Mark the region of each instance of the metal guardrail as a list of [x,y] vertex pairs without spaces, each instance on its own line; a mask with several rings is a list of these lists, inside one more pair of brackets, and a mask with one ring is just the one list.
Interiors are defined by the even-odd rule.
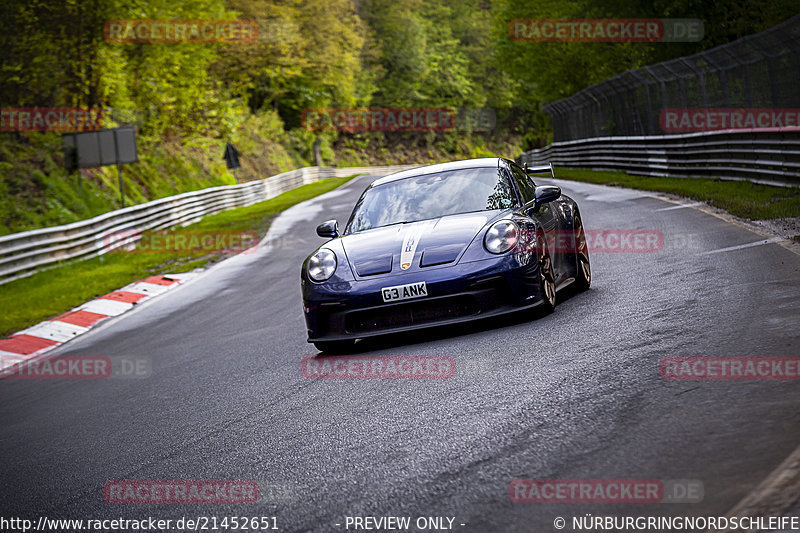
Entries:
[[765,129],[731,130],[666,135],[602,137],[556,142],[544,148],[522,153],[518,159],[518,163],[539,164],[550,162],[558,166],[624,171],[630,174],[657,176],[696,177],[710,177],[739,180],[782,186],[800,186],[800,128],[770,128]]
[[129,243],[132,236],[144,231],[184,226],[198,221],[205,216],[236,207],[246,206],[269,199],[294,188],[323,178],[340,177],[362,173],[388,173],[414,167],[412,164],[395,166],[327,168],[323,167],[305,167],[260,180],[234,185],[214,187],[185,193],[114,211],[89,219],[69,224],[0,236],[0,284],[31,275],[40,270],[67,260],[97,256]]

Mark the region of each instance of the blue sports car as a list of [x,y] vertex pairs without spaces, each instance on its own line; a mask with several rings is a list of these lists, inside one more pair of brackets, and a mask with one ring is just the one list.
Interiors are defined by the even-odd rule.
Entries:
[[301,273],[302,298],[309,342],[322,352],[339,353],[351,347],[358,338],[468,321],[536,307],[550,313],[556,305],[556,291],[571,284],[581,291],[588,288],[592,279],[588,252],[578,204],[554,186],[537,186],[530,174],[553,171],[551,166],[524,169],[509,159],[485,158],[425,166],[388,175],[373,182],[358,199],[343,233],[334,219],[323,223],[316,228],[319,236],[329,239],[303,262]]

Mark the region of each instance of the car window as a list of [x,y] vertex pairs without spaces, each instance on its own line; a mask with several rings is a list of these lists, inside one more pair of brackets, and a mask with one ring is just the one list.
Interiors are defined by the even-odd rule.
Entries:
[[400,179],[372,187],[365,192],[356,205],[344,233],[352,233],[393,224],[412,222],[454,214],[517,207],[518,201],[511,182],[506,173],[495,167],[461,169]]
[[518,185],[519,190],[524,202],[527,203],[535,199],[535,184],[531,178],[519,167],[515,165],[511,165],[512,173]]

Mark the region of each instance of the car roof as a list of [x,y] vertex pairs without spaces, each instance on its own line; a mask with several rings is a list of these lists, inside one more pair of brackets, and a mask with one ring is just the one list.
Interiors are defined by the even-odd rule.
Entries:
[[500,168],[507,167],[513,162],[508,159],[495,157],[493,158],[482,158],[463,160],[424,166],[406,170],[387,175],[376,180],[370,185],[370,188],[379,185],[411,177],[424,175],[447,171],[471,168]]

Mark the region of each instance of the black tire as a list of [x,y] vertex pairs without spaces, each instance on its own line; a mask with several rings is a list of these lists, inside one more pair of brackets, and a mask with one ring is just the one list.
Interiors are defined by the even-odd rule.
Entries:
[[351,350],[354,346],[356,340],[344,340],[340,341],[334,341],[314,342],[313,344],[318,351],[328,354],[343,354]]
[[554,311],[556,304],[556,289],[552,261],[544,235],[540,234],[537,237],[537,256],[539,267],[539,278],[541,293],[543,296],[542,302],[538,307],[542,315],[549,314]]
[[574,219],[574,223],[573,227],[575,236],[574,245],[576,250],[574,255],[575,261],[575,285],[577,292],[588,290],[591,284],[591,268],[588,247],[582,222],[580,215],[576,213]]

